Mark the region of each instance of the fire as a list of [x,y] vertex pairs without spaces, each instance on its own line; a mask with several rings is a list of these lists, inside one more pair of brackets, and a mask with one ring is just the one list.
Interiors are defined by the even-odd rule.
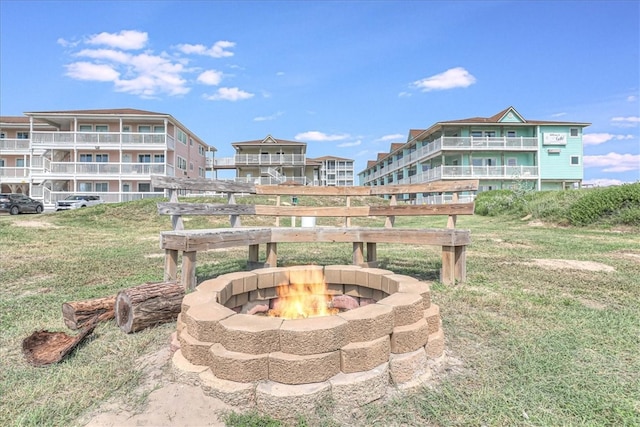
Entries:
[[328,292],[326,283],[324,280],[324,276],[321,270],[306,270],[302,271],[290,271],[290,284],[281,285],[277,287],[278,297],[275,303],[273,309],[269,311],[268,315],[272,317],[279,317],[287,319],[296,319],[312,317],[332,315],[338,312],[338,310],[328,307],[332,299]]

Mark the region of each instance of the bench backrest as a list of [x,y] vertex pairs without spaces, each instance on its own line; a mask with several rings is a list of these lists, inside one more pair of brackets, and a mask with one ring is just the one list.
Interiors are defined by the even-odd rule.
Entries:
[[[478,180],[441,181],[406,185],[356,186],[337,187],[333,186],[268,185],[258,185],[229,181],[205,179],[196,179],[162,176],[152,176],[152,184],[155,189],[168,189],[170,201],[158,203],[158,214],[172,215],[172,223],[174,230],[182,230],[184,226],[182,219],[183,215],[229,215],[232,227],[240,227],[240,215],[274,216],[278,227],[280,217],[344,217],[345,226],[351,226],[351,217],[362,217],[381,216],[386,217],[385,227],[393,227],[395,216],[448,215],[447,228],[455,228],[456,215],[472,215],[474,211],[474,201],[460,201],[460,193],[472,193],[478,190]],[[341,206],[307,206],[282,204],[282,196],[296,197],[301,196],[344,196],[345,204]],[[397,195],[411,194],[452,194],[451,199],[447,202],[423,204],[398,204]],[[178,202],[178,195],[187,193],[226,194],[228,204]],[[240,194],[250,194],[276,196],[276,205],[260,205],[236,204],[235,197]],[[351,206],[351,198],[363,196],[385,196],[390,199],[389,204],[372,206]]]

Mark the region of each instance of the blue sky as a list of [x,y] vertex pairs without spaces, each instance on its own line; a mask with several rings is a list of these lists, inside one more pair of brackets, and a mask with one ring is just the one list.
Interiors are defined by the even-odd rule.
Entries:
[[492,115],[512,105],[527,119],[585,122],[593,124],[585,130],[585,182],[603,185],[640,180],[640,1],[281,1],[60,1],[0,0],[0,115],[18,115],[30,111],[108,108],[135,108],[171,114],[217,150],[219,158],[233,155],[232,142],[272,137],[308,142],[307,156],[335,155],[355,159],[357,173],[379,152],[387,152],[391,142],[405,142],[409,129],[424,129],[439,121]]

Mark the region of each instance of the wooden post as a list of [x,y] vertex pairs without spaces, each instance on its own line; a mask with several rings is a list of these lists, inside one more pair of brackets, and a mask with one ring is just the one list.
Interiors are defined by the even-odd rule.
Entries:
[[173,250],[165,249],[165,258],[164,281],[177,281],[177,272],[178,254],[178,250]]
[[360,265],[364,263],[364,259],[363,250],[364,245],[363,242],[354,242],[353,245],[353,257],[352,255],[354,265]]
[[249,246],[248,261],[251,263],[257,263],[259,260],[259,244],[253,244]]
[[377,247],[376,243],[367,242],[366,258],[368,263],[372,263],[377,262]]
[[[276,206],[280,206],[281,204],[281,197],[282,196],[278,195],[276,197]],[[276,216],[275,225],[277,227],[281,226],[280,225],[280,217],[278,216]]]
[[[387,216],[385,222],[385,228],[392,228],[395,222],[395,216]],[[397,195],[393,194],[390,201],[390,206],[397,206]]]
[[184,251],[182,254],[182,275],[181,279],[185,292],[194,290],[197,284],[196,281],[196,259],[197,251]]
[[[241,223],[240,216],[238,215],[231,215],[229,216],[230,220],[230,224],[232,228],[241,227]],[[236,204],[235,197],[234,193],[230,192],[231,193],[227,193],[228,200],[228,204]]]
[[455,247],[451,246],[442,246],[442,266],[440,278],[440,281],[444,284],[452,285],[455,284]]
[[[448,217],[447,228],[455,228],[457,219],[457,215],[449,215]],[[455,192],[452,197],[452,203],[458,203],[458,194],[459,193]]]
[[[183,220],[181,216],[182,215],[172,215],[171,218],[173,229],[174,230],[183,230],[184,228]],[[177,190],[169,189],[170,202],[174,203],[178,203],[178,194]]]
[[266,246],[266,264],[270,267],[277,267],[277,244],[275,243],[267,243]]
[[[345,217],[345,227],[350,227],[351,225],[351,217]],[[351,205],[351,198],[350,196],[346,196],[346,206],[348,209]]]
[[455,249],[455,267],[454,274],[455,280],[459,283],[464,283],[466,280],[466,246],[456,246]]

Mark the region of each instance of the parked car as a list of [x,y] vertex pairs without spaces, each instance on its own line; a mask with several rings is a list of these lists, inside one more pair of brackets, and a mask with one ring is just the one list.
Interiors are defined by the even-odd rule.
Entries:
[[42,213],[44,209],[44,206],[42,202],[33,199],[23,194],[15,193],[4,193],[0,195],[0,212],[7,212],[12,215],[16,215],[22,213]]
[[92,195],[71,195],[66,198],[62,200],[57,201],[56,206],[56,211],[64,210],[75,209],[93,206],[104,203],[100,196]]

